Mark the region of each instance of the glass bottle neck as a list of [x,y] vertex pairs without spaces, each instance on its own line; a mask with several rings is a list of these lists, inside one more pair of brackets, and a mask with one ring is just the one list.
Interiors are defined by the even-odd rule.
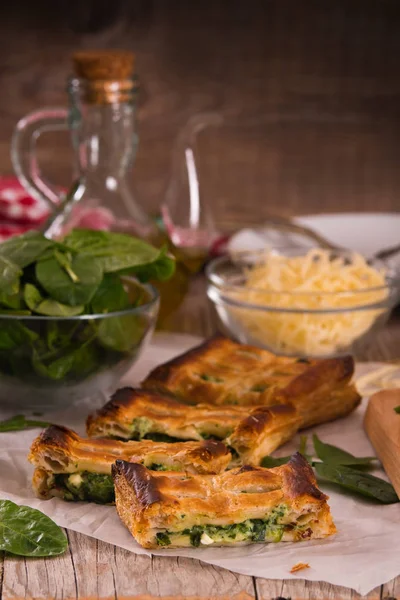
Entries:
[[106,180],[107,178],[118,179],[122,178],[132,163],[137,144],[137,136],[135,130],[135,107],[130,103],[123,103],[119,104],[83,104],[71,107],[70,115],[72,138],[79,173],[89,179],[94,176]]

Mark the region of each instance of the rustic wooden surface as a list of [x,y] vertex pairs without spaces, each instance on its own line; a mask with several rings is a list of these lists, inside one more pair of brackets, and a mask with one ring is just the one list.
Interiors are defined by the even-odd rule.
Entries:
[[399,497],[400,497],[400,447],[399,424],[398,420],[393,419],[394,412],[400,405],[400,389],[391,389],[382,391],[372,396],[369,401],[364,422],[364,426],[370,440],[385,470]]
[[[155,598],[186,600],[209,599],[222,600],[270,600],[274,599],[309,600],[361,600],[361,596],[348,589],[321,583],[308,582],[301,579],[288,581],[268,580],[244,576],[191,559],[141,556],[68,530],[69,550],[65,555],[57,558],[33,560],[0,556],[0,600],[33,599],[76,600],[121,600],[136,599],[151,600]],[[199,276],[193,283],[191,291],[180,311],[175,326],[182,332],[206,336],[212,333],[215,326],[212,313],[204,298],[204,280]],[[361,359],[366,360],[395,360],[400,358],[400,319],[395,315],[371,349]],[[364,598],[370,600],[387,600],[400,599],[400,577],[374,590]]]

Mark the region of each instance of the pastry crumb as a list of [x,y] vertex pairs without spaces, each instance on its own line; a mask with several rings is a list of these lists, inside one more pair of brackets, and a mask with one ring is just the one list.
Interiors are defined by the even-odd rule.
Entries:
[[310,568],[310,565],[307,563],[297,563],[291,568],[290,573],[295,573],[301,570]]

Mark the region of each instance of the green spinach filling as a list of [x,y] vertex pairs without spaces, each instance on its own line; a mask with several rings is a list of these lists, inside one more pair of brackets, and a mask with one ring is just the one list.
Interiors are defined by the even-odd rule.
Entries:
[[[102,474],[85,471],[77,473],[69,474],[56,474],[54,477],[53,489],[63,492],[63,499],[67,501],[81,501],[92,502],[100,504],[111,504],[115,502],[115,496],[112,476],[107,474]],[[153,463],[147,467],[154,471],[176,471],[181,470],[176,466],[168,466],[157,463]]]
[[198,547],[202,544],[207,545],[213,542],[218,543],[241,542],[245,541],[258,542],[279,542],[282,538],[286,526],[280,522],[287,512],[287,507],[284,505],[280,505],[265,519],[249,519],[240,523],[232,524],[224,526],[208,525],[201,526],[197,525],[190,528],[186,528],[179,532],[168,531],[156,533],[156,541],[159,546],[167,546],[174,542],[172,537],[189,536],[190,544],[194,547]]
[[112,475],[95,473],[84,471],[83,472],[72,474],[56,474],[53,487],[63,492],[63,499],[69,501],[83,501],[94,502],[100,504],[109,504],[115,502],[115,496]]
[[145,417],[137,417],[132,421],[131,430],[131,439],[136,440],[148,439],[153,441],[173,443],[174,442],[181,442],[182,439],[171,436],[167,434],[153,431],[154,427],[153,421]]
[[[152,420],[145,417],[138,417],[133,420],[131,427],[131,433],[130,435],[131,439],[138,440],[146,439],[159,442],[175,443],[176,442],[189,441],[194,438],[179,438],[163,433],[154,431],[155,425]],[[225,438],[223,435],[209,434],[209,433],[198,431],[204,440],[215,440],[219,441]]]

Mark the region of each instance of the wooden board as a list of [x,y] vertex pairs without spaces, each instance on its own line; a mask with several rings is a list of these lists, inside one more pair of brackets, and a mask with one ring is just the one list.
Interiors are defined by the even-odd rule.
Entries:
[[378,456],[382,463],[387,474],[400,498],[400,414],[396,414],[395,408],[400,405],[400,389],[393,389],[379,392],[373,395],[369,401],[365,417],[364,425],[371,442],[375,449]]

